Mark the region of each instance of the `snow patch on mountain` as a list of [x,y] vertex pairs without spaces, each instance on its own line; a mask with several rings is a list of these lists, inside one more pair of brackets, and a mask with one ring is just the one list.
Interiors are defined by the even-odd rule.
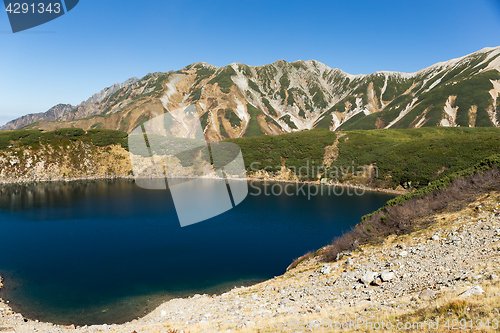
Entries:
[[388,79],[388,75],[384,74],[385,77],[385,81],[381,91],[380,98],[380,102],[382,106],[382,109],[385,108],[386,105],[383,100],[383,96],[387,88]]
[[437,80],[430,85],[428,89],[424,90],[427,92],[434,88],[435,87],[440,83],[441,83],[442,78],[438,78]]
[[453,107],[453,106],[457,97],[458,96],[449,96],[447,100],[444,108],[445,116],[440,122],[440,126],[449,127],[457,127],[456,121],[456,117],[459,106]]
[[[481,71],[486,71],[488,70],[495,69],[500,72],[500,56],[498,56],[500,53],[500,48],[496,48],[493,52],[491,52],[483,63],[488,62],[488,65]],[[491,59],[496,56],[497,56],[495,59],[491,60]]]
[[496,110],[497,106],[497,100],[498,96],[500,93],[500,80],[490,80],[494,88],[489,91],[490,96],[491,95],[493,102],[493,109]]
[[160,100],[162,102],[163,106],[166,110],[169,110],[170,98],[174,95],[178,93],[177,89],[175,85],[175,84],[181,80],[179,77],[174,77],[174,78],[167,82],[166,84],[166,88],[164,93]]
[[235,75],[231,76],[231,80],[233,81],[243,94],[244,94],[249,90],[248,79],[242,72],[238,71],[238,68],[236,68],[235,72],[236,70],[237,75]]
[[399,115],[385,127],[386,129],[391,127],[405,116],[407,113],[413,109],[415,103],[417,102],[418,98],[419,97],[414,97],[411,102],[407,105],[405,109],[401,111]]

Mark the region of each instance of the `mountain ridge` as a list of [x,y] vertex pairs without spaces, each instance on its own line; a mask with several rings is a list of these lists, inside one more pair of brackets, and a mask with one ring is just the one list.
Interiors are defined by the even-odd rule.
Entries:
[[186,108],[190,103],[195,105],[207,138],[212,141],[245,136],[275,135],[320,127],[331,130],[399,128],[410,128],[426,126],[467,126],[472,127],[499,126],[500,62],[500,47],[488,47],[465,56],[437,63],[413,73],[380,71],[370,74],[349,74],[338,68],[331,68],[316,60],[299,60],[289,63],[283,60],[260,66],[251,66],[240,63],[233,63],[223,67],[219,67],[203,62],[193,63],[177,71],[149,73],[141,79],[133,78],[121,84],[106,88],[95,98],[97,94],[57,119],[42,119],[35,123],[28,117],[25,122],[14,120],[15,128],[27,127],[51,130],[62,127],[101,128],[117,129],[129,132],[142,123],[164,113]]
[[76,108],[97,103],[108,96],[114,93],[118,90],[124,87],[134,83],[138,80],[136,77],[132,77],[121,83],[117,83],[105,88],[99,92],[94,94],[86,100],[75,106],[68,104],[59,103],[47,111],[25,115],[8,122],[4,125],[0,126],[0,130],[14,129],[18,129],[27,125],[26,122],[30,123],[40,121],[54,121],[61,120],[72,111]]

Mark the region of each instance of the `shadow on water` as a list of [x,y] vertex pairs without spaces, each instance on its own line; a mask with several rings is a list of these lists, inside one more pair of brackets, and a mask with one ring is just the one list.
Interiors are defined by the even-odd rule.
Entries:
[[[254,182],[250,184],[248,197],[237,207],[209,220],[182,228],[181,229],[169,191],[152,191],[139,188],[130,180],[12,185],[0,187],[0,242],[3,246],[0,258],[0,274],[5,277],[5,288],[1,294],[15,310],[29,318],[56,323],[83,325],[126,322],[154,309],[165,300],[201,293],[211,294],[224,292],[236,286],[249,285],[282,274],[294,258],[323,246],[358,222],[361,216],[378,208],[394,196],[387,194],[367,192],[363,196],[335,195],[329,191],[308,198],[308,187],[300,189],[300,184]],[[313,192],[325,187],[311,184]]]

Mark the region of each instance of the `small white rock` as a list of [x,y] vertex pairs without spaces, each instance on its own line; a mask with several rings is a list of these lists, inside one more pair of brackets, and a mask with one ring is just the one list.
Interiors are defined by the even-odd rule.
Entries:
[[378,274],[370,271],[368,271],[361,277],[360,281],[366,285],[368,285],[373,282],[375,278],[377,275]]
[[480,286],[476,286],[472,288],[465,291],[458,296],[461,297],[468,297],[472,296],[481,295],[485,292],[484,291]]
[[387,282],[392,280],[395,279],[395,274],[393,272],[389,272],[385,271],[386,272],[382,272],[381,277],[382,281]]
[[400,256],[404,258],[408,256],[408,252],[406,251],[402,251],[399,253],[399,257]]
[[325,274],[329,274],[331,272],[332,268],[333,267],[328,266],[330,265],[324,264],[324,266],[320,269],[320,273]]

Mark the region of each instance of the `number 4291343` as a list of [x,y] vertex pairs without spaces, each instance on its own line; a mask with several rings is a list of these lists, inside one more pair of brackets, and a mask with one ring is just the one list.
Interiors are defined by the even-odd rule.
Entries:
[[59,14],[61,11],[61,3],[50,3],[46,4],[42,3],[34,4],[36,3],[27,4],[29,3],[9,3],[6,8],[6,11],[10,14],[24,14],[31,13],[35,14],[37,13],[41,14],[46,13],[52,13]]

